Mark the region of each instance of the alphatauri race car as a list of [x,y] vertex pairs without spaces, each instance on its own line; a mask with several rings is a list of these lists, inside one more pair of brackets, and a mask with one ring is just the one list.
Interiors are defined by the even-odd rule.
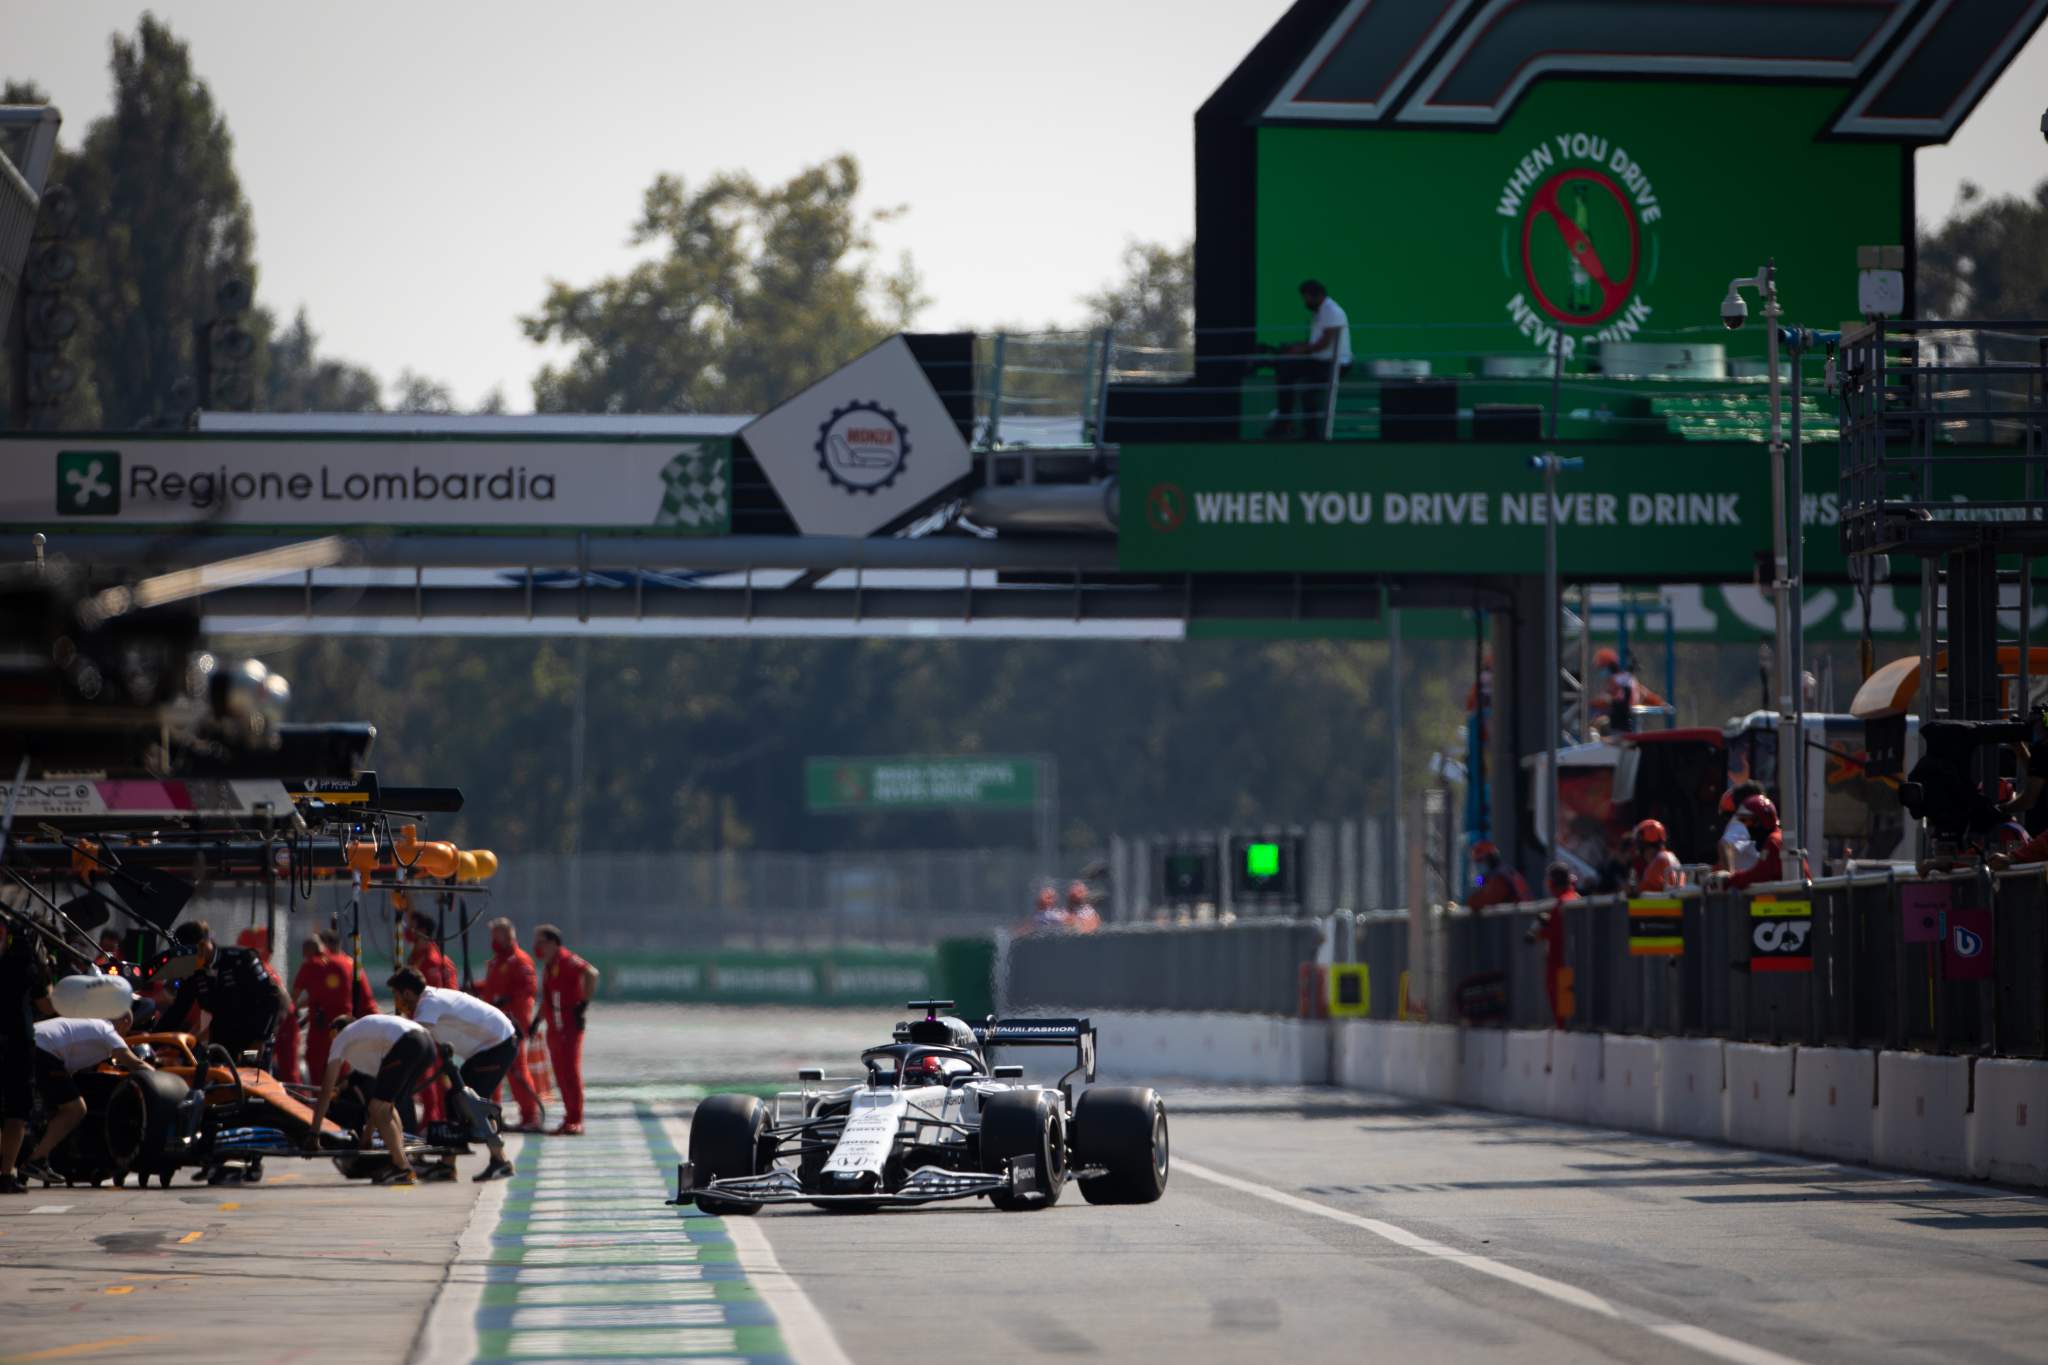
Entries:
[[[799,1071],[800,1090],[778,1094],[771,1105],[752,1095],[722,1094],[708,1097],[695,1111],[673,1205],[694,1205],[710,1215],[751,1215],[767,1204],[809,1204],[828,1209],[860,1210],[983,1197],[1007,1212],[1050,1208],[1073,1179],[1090,1204],[1146,1204],[1162,1197],[1169,1174],[1168,1127],[1164,1102],[1148,1087],[1093,1087],[1074,1097],[1073,1078],[1095,1078],[1095,1031],[1086,1019],[990,1019],[978,1028],[950,1015],[951,1001],[913,1001],[926,1017],[897,1025],[892,1042],[862,1052],[863,1079],[828,1083],[819,1068]],[[989,1055],[1008,1047],[1074,1047],[1076,1064],[1054,1085],[1026,1084],[1022,1065],[990,1065]]]

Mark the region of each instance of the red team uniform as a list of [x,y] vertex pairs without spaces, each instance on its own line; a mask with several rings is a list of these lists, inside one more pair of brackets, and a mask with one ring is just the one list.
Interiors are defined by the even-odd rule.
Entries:
[[581,1062],[584,1029],[584,1007],[587,1003],[584,975],[589,963],[562,945],[549,960],[542,977],[542,999],[550,1060],[563,1103],[565,1124],[580,1127],[583,1115],[583,1092]]
[[337,951],[325,951],[303,959],[292,981],[292,994],[295,1000],[303,993],[311,1003],[304,1050],[309,1080],[318,1085],[325,1073],[333,1032],[330,1021],[344,1017],[358,1017],[379,1012],[366,982],[357,971],[352,957]]
[[[509,953],[500,955],[494,951],[479,991],[482,998],[504,1012],[513,1022],[523,1041],[531,1029],[538,992],[538,978],[534,962],[530,955],[514,943]],[[506,1073],[519,1109],[521,1125],[536,1128],[542,1119],[540,1101],[528,1070],[523,1047]]]

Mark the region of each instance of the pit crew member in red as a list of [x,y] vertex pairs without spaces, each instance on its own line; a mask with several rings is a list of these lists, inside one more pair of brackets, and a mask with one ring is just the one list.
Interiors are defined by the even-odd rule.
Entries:
[[[532,957],[518,945],[512,920],[500,917],[490,924],[492,956],[477,994],[511,1018],[522,1040],[534,1029],[539,977]],[[505,1073],[519,1108],[521,1129],[537,1129],[541,1116],[540,1102],[525,1062],[524,1052],[517,1052]],[[495,1093],[483,1097],[495,1100]]]
[[574,1135],[582,1133],[583,1095],[581,1060],[588,1004],[600,974],[597,968],[565,948],[559,928],[544,924],[535,930],[533,954],[543,965],[541,975],[542,1009],[550,1060],[562,1097],[565,1121],[553,1132],[557,1135]]

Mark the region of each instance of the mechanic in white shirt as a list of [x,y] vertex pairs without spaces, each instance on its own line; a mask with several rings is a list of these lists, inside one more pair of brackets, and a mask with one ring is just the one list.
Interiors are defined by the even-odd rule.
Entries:
[[[426,1027],[437,1040],[462,1059],[459,1074],[461,1085],[481,1100],[496,1092],[517,1056],[518,1032],[508,1015],[486,1001],[458,990],[427,986],[421,973],[404,967],[388,980],[398,1013]],[[473,1137],[489,1146],[490,1162],[473,1180],[479,1183],[516,1174],[498,1133],[491,1128],[485,1113],[465,1101],[467,1097],[458,1092],[452,1099],[469,1113]]]
[[81,1123],[87,1109],[74,1076],[112,1060],[124,1070],[147,1070],[151,1067],[127,1047],[124,1034],[133,1026],[132,1012],[114,1021],[60,1017],[42,1020],[34,1025],[38,1087],[50,1115],[47,1128],[37,1146],[19,1166],[20,1175],[52,1183],[61,1178],[48,1168],[44,1160]]
[[409,1186],[419,1183],[408,1158],[397,1106],[408,1101],[436,1055],[431,1036],[423,1026],[399,1015],[381,1013],[364,1016],[347,1025],[334,1039],[305,1146],[318,1151],[322,1127],[345,1068],[365,1082],[369,1097],[359,1145],[368,1149],[372,1130],[380,1136],[393,1165],[376,1183]]
[[1281,355],[1293,357],[1275,362],[1278,413],[1268,436],[1290,436],[1294,434],[1294,412],[1299,405],[1307,436],[1319,440],[1323,430],[1323,406],[1330,399],[1333,359],[1337,376],[1347,374],[1353,359],[1349,335],[1348,316],[1317,279],[1303,280],[1298,290],[1312,317],[1307,341],[1282,348]]

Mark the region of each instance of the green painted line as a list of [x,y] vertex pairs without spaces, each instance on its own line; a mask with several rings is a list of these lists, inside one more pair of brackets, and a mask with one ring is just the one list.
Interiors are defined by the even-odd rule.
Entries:
[[589,1118],[594,1143],[528,1145],[490,1236],[489,1266],[475,1316],[478,1365],[565,1359],[616,1360],[716,1357],[749,1361],[752,1365],[790,1365],[787,1351],[771,1312],[739,1266],[736,1248],[722,1219],[662,1208],[678,1153],[649,1104]]

